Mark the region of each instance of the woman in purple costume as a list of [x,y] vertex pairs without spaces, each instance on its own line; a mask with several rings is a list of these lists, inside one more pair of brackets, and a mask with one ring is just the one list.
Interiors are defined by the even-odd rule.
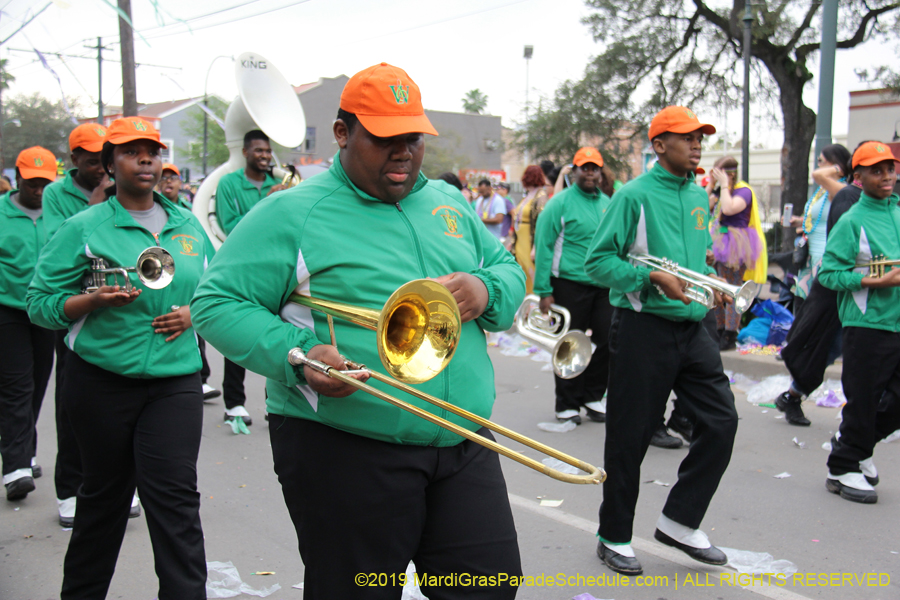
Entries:
[[[752,205],[755,195],[749,185],[737,179],[738,162],[733,156],[724,156],[717,161],[711,173],[711,179],[708,189],[711,213],[713,217],[712,230],[713,247],[718,275],[733,285],[742,285],[745,271],[749,268],[753,268],[763,248],[758,232],[749,225]],[[740,317],[731,303],[716,309],[717,329],[720,335],[720,350],[730,350],[735,348],[737,335],[740,325]]]

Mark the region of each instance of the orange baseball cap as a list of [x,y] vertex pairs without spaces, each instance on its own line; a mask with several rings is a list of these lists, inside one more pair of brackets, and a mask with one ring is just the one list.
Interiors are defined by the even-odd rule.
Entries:
[[181,177],[179,169],[173,164],[169,163],[163,163],[162,166],[162,171],[168,170],[172,171],[179,177]]
[[16,166],[22,178],[26,179],[41,178],[47,179],[51,181],[55,181],[57,176],[57,166],[55,156],[48,150],[40,146],[36,146],[23,150],[18,156],[16,162]]
[[74,151],[77,147],[89,152],[100,152],[103,144],[107,129],[102,125],[94,123],[85,123],[77,127],[70,133],[69,140],[70,150]]
[[649,138],[651,141],[656,137],[666,132],[679,133],[689,133],[699,129],[705,134],[713,134],[717,131],[713,125],[700,123],[695,113],[690,108],[679,106],[670,106],[665,108],[655,115],[651,122],[649,132]]
[[355,74],[346,84],[341,96],[340,109],[355,114],[367,131],[378,137],[389,137],[411,133],[425,133],[437,136],[438,134],[424,113],[419,87],[412,80],[404,70],[383,62]]
[[603,159],[601,153],[596,148],[590,147],[583,147],[577,151],[573,160],[573,164],[577,167],[579,167],[586,163],[591,163],[595,164],[599,167],[603,167]]
[[858,147],[853,154],[852,159],[852,167],[863,166],[870,166],[886,160],[891,160],[898,161],[888,146],[880,142],[871,141],[873,142],[867,142]]
[[165,149],[168,147],[160,141],[160,134],[149,122],[139,117],[132,116],[114,120],[107,130],[104,142],[109,142],[116,145],[127,143],[135,140],[144,139],[156,142],[161,148]]

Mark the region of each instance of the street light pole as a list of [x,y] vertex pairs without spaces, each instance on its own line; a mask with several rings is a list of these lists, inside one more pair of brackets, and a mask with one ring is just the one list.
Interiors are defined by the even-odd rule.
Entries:
[[822,16],[821,55],[819,85],[818,110],[816,127],[815,156],[819,156],[824,148],[831,143],[831,131],[833,103],[835,54],[836,50],[836,36],[838,12],[838,0],[823,0],[822,5]]
[[[527,129],[529,117],[529,103],[528,99],[529,85],[529,70],[530,60],[533,55],[533,45],[524,45],[524,56],[526,63],[526,77],[525,100],[525,124]],[[529,162],[528,148],[526,147],[523,154],[523,158],[526,166],[526,168]]]
[[746,0],[744,18],[743,16],[744,26],[743,53],[744,63],[743,108],[743,123],[741,173],[743,181],[749,182],[749,155],[750,115],[750,70],[752,47],[752,27],[753,17],[751,0]]
[[208,104],[208,80],[212,67],[219,58],[229,58],[233,60],[233,57],[229,55],[219,55],[212,60],[208,68],[205,80],[203,102],[205,110],[203,116],[203,145],[202,168],[203,177],[205,178],[207,174],[208,146],[208,113],[205,111],[209,109]]

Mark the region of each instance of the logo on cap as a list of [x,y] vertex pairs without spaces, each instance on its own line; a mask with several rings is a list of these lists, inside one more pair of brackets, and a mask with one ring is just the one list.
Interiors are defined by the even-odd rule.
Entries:
[[696,115],[692,110],[688,108],[684,108],[684,112],[689,118],[693,119],[697,119]]
[[104,137],[106,132],[105,131],[105,130],[99,127],[95,128],[94,129],[95,133],[100,137]]
[[137,131],[147,131],[147,127],[146,124],[140,121],[131,121],[132,124]]
[[43,164],[43,160],[39,157],[35,157],[33,160],[36,167],[42,167],[44,163]]
[[882,144],[881,146],[880,144],[875,147],[875,151],[879,153],[883,153],[887,150],[886,149]]
[[409,86],[396,85],[398,86],[391,85],[390,88],[393,94],[395,100],[397,104],[408,104],[409,100]]

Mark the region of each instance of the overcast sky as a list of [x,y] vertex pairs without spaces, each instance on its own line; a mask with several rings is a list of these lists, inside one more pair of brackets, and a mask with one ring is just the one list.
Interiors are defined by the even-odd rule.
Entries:
[[[488,112],[502,117],[504,126],[513,127],[524,118],[526,71],[523,48],[526,43],[535,46],[528,72],[529,99],[533,106],[540,96],[549,97],[563,80],[579,78],[588,59],[602,51],[579,20],[587,12],[582,0],[154,0],[132,0],[133,21],[143,37],[135,38],[135,55],[141,65],[136,73],[138,102],[148,103],[202,95],[208,69],[209,91],[229,100],[237,93],[232,62],[223,57],[210,66],[216,56],[256,52],[266,57],[293,84],[313,82],[320,78],[354,73],[382,60],[404,68],[421,88],[426,109],[461,112],[461,97],[476,87],[488,96]],[[54,0],[50,7],[2,46],[0,52],[16,79],[10,94],[39,92],[56,100],[61,90],[52,74],[36,61],[35,52],[21,53],[18,49],[96,57],[96,51],[84,49],[99,37],[114,49],[103,54],[109,60],[119,59],[116,0]],[[848,91],[866,88],[853,74],[852,68],[879,63],[894,55],[892,46],[868,45],[860,49],[838,52],[833,127],[835,136],[847,133]],[[58,75],[67,96],[77,98],[83,115],[96,115],[98,81],[96,60],[48,56],[48,62]],[[46,5],[48,0],[0,0],[0,41],[10,36],[25,20]],[[103,104],[121,105],[121,72],[119,63],[103,63]],[[752,143],[780,146],[780,134],[771,131]],[[729,114],[728,129],[735,138],[740,126],[740,114]],[[818,100],[816,86],[807,86],[806,102],[815,109]],[[700,114],[702,119],[721,125],[719,116]]]

